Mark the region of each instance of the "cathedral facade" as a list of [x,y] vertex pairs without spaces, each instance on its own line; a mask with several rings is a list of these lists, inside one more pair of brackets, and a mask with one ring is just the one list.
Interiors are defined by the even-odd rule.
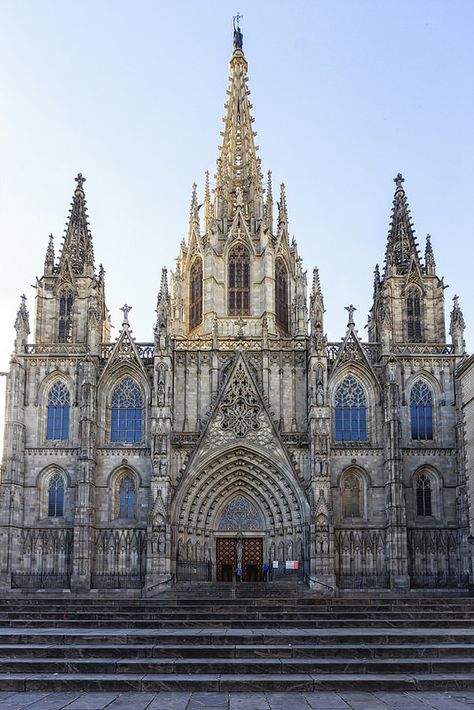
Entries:
[[86,209],[84,178],[78,174],[64,243],[57,259],[51,236],[41,277],[36,283],[34,342],[29,342],[29,317],[23,297],[16,319],[16,337],[7,386],[4,462],[0,512],[0,576],[3,589],[121,590],[152,594],[175,582],[304,580],[318,593],[368,589],[393,590],[463,588],[470,582],[469,517],[465,469],[460,453],[461,409],[454,372],[465,356],[463,315],[455,298],[447,342],[444,311],[444,284],[438,275],[429,237],[422,260],[414,235],[402,175],[397,176],[383,270],[376,267],[367,343],[360,340],[350,305],[343,342],[328,342],[324,330],[324,299],[316,269],[307,294],[307,281],[295,241],[290,242],[284,184],[274,200],[271,173],[264,183],[255,144],[241,33],[235,33],[222,141],[212,193],[207,174],[202,205],[193,186],[188,238],[181,245],[174,273],[162,270],[153,343],[136,343],[129,324],[129,306],[123,306],[123,323],[117,340],[111,343],[102,267],[96,269]]

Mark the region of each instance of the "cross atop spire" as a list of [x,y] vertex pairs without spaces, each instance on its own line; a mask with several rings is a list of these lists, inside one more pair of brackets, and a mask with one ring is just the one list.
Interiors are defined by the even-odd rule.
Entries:
[[344,308],[347,310],[349,315],[348,320],[348,327],[353,326],[355,325],[354,316],[354,312],[358,309],[351,304],[348,306]]
[[129,325],[128,316],[129,312],[133,308],[127,304],[123,304],[125,305],[119,309],[123,312],[123,321],[122,325]]
[[239,20],[244,18],[238,11],[237,14],[233,18],[233,31],[234,29],[233,41],[234,49],[238,49],[242,50],[243,46],[243,36],[239,24]]
[[401,188],[403,183],[405,180],[400,172],[399,172],[393,180],[395,183],[397,188]]
[[80,189],[82,190],[84,182],[86,181],[86,178],[79,172],[76,177],[75,180],[77,183],[78,189]]

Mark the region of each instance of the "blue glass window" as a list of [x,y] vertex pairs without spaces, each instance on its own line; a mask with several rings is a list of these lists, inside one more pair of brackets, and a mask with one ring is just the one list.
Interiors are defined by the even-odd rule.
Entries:
[[139,388],[136,382],[131,378],[126,378],[114,389],[112,397],[111,422],[111,442],[139,442],[142,438],[142,396]]
[[49,480],[48,495],[48,517],[60,517],[64,515],[64,480],[60,474],[56,474]]
[[361,385],[355,378],[350,376],[345,379],[337,388],[335,398],[335,437],[336,441],[346,442],[367,441],[366,409],[366,399],[364,391]]
[[70,407],[70,394],[65,384],[61,381],[57,381],[51,387],[48,394],[47,421],[47,440],[64,440],[68,438],[69,417]]
[[119,491],[119,518],[135,518],[135,494],[136,496],[135,485],[132,476],[126,474],[121,481]]
[[433,420],[432,391],[425,381],[419,380],[413,386],[410,395],[411,427],[411,438],[414,440],[433,440]]
[[421,474],[417,479],[416,488],[416,502],[417,516],[432,516],[432,490],[430,478],[425,474]]

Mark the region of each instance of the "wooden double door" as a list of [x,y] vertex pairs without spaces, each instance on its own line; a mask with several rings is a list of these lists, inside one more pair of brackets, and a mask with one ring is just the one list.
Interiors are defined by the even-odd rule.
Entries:
[[[244,538],[241,540],[242,548],[242,553],[241,582],[254,582],[262,580],[263,556],[263,542],[262,538]],[[234,538],[218,538],[216,542],[216,581],[231,582],[238,579],[237,572],[237,540]]]

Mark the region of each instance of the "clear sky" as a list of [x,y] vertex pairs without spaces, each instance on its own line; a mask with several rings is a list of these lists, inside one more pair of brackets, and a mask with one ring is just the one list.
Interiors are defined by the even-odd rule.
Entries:
[[131,303],[130,321],[138,341],[152,341],[156,299],[162,266],[173,268],[181,238],[186,235],[192,182],[197,181],[202,196],[204,170],[215,171],[232,44],[232,15],[240,12],[262,171],[273,170],[274,190],[282,180],[286,183],[290,233],[294,234],[310,281],[313,267],[318,265],[326,304],[326,328],[330,341],[343,337],[347,321],[346,304],[356,305],[356,324],[362,337],[371,301],[374,264],[383,260],[396,172],[402,172],[422,255],[426,233],[430,232],[439,275],[445,276],[447,312],[456,292],[466,319],[468,352],[474,348],[474,288],[472,239],[474,234],[474,3],[470,0],[246,0],[242,1],[82,0],[0,0],[0,232],[2,239],[2,261],[0,370],[7,370],[14,336],[13,325],[21,293],[26,292],[31,316],[34,310],[34,291],[30,286],[42,272],[48,234],[53,232],[58,250],[78,170],[88,178],[85,186],[96,259],[105,266],[107,301],[115,327],[120,324],[120,305]]

